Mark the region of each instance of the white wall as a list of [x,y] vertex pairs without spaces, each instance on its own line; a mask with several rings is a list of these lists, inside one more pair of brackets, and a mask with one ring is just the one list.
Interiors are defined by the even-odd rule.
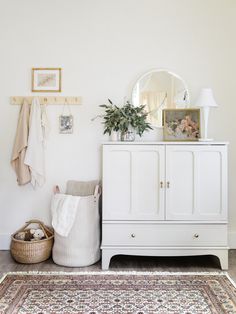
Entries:
[[[49,204],[53,184],[57,183],[64,186],[66,179],[90,180],[101,176],[101,161],[100,144],[107,138],[102,136],[102,127],[99,121],[91,122],[91,118],[100,112],[99,106],[109,97],[118,103],[123,101],[123,96],[129,96],[133,85],[138,76],[153,68],[168,68],[184,78],[188,85],[193,101],[202,86],[212,87],[220,107],[212,112],[210,119],[210,135],[218,140],[230,140],[229,157],[229,187],[230,229],[236,233],[236,196],[234,183],[236,175],[236,129],[234,124],[236,115],[235,96],[236,52],[235,36],[236,24],[236,0],[67,0],[42,0],[38,1],[26,0],[0,0],[0,114],[1,118],[0,131],[0,248],[7,246],[8,235],[30,218],[37,217],[49,223]],[[31,75],[31,67],[59,67],[63,68],[62,90],[64,95],[79,95],[83,97],[83,105],[72,108],[75,119],[75,131],[73,135],[58,135],[58,116],[63,108],[59,106],[50,106],[49,111],[51,123],[51,132],[46,154],[47,182],[43,188],[34,192],[30,186],[17,187],[15,175],[9,164],[15,133],[19,107],[9,105],[9,95],[30,95]],[[150,137],[156,138],[157,130]]]

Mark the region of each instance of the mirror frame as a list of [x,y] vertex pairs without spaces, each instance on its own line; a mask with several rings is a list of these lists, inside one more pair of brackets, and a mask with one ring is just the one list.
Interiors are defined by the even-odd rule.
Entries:
[[[153,69],[148,71],[143,74],[136,80],[134,85],[132,89],[131,98],[131,103],[133,103],[134,93],[135,86],[136,86],[139,81],[147,75],[148,75],[154,72],[166,72],[177,78],[182,81],[186,89],[188,97],[188,106],[182,108],[189,108],[190,106],[190,95],[188,85],[187,85],[185,80],[183,80],[180,76],[169,70],[164,68],[155,68]],[[163,129],[163,126],[158,126],[152,125],[153,128]]]

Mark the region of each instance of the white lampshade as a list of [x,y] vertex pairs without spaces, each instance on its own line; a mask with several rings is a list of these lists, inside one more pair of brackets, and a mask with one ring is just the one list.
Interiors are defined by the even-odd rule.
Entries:
[[195,104],[195,106],[200,107],[217,107],[218,105],[215,101],[214,96],[213,98],[213,93],[211,88],[202,88],[202,89],[198,98]]

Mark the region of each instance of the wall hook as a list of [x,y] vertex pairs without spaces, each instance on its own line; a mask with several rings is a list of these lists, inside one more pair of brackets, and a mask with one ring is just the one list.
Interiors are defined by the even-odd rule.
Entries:
[[[78,96],[34,96],[40,98],[39,99],[41,104],[56,105],[61,105],[65,104],[70,105],[81,105],[82,103],[82,98]],[[22,105],[24,99],[28,101],[29,104],[31,104],[33,96],[33,95],[29,96],[14,96],[10,97],[10,103],[13,105]]]

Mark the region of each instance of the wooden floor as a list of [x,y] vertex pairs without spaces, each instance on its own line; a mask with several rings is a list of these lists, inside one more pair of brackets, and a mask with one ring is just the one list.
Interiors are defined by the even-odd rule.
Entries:
[[[114,271],[153,271],[188,272],[209,271],[214,272],[221,271],[219,262],[217,257],[211,256],[181,257],[146,257],[124,256],[116,256],[112,258],[109,270]],[[5,272],[20,271],[59,271],[67,272],[90,271],[101,271],[100,262],[88,267],[78,268],[73,268],[57,266],[51,259],[41,263],[32,265],[25,265],[16,263],[12,258],[9,251],[0,251],[0,278]],[[228,272],[232,279],[236,281],[236,250],[230,250],[229,255],[229,268]]]

